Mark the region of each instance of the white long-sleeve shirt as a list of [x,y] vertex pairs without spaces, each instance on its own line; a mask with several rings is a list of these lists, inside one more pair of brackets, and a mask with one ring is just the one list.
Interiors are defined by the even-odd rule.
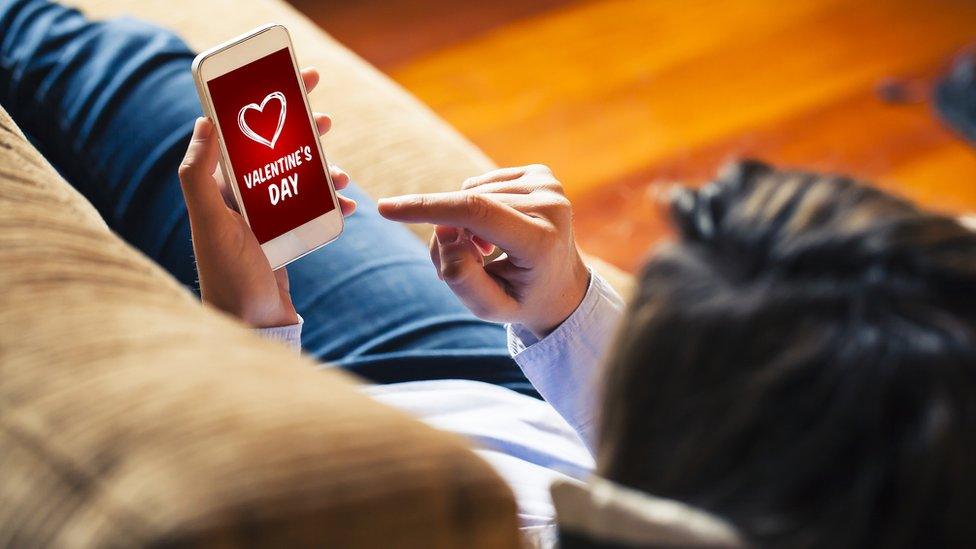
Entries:
[[[518,503],[520,521],[525,528],[551,523],[554,513],[548,487],[557,478],[586,479],[594,465],[590,450],[595,446],[596,380],[604,354],[623,309],[621,298],[600,276],[593,272],[586,295],[576,311],[553,332],[540,340],[522,325],[508,326],[509,351],[526,376],[544,398],[545,402],[487,383],[463,380],[438,380],[366,386],[363,390],[378,401],[403,410],[434,427],[463,435],[473,441],[476,453],[488,462],[512,487]],[[301,323],[293,326],[260,330],[265,336],[298,346],[300,341]]]

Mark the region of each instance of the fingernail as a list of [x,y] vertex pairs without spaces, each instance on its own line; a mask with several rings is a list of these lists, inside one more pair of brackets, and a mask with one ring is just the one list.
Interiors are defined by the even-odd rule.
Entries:
[[435,226],[434,232],[439,244],[444,245],[453,243],[458,241],[462,233],[457,228],[444,226]]

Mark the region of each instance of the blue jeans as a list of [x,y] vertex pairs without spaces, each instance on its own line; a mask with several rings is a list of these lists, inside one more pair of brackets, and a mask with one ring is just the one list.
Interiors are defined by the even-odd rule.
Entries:
[[[114,231],[155,260],[188,287],[194,288],[196,276],[187,215],[177,177],[177,168],[187,144],[195,117],[202,115],[189,68],[194,54],[174,33],[133,19],[91,22],[76,11],[44,0],[0,0],[0,102],[34,143],[68,181],[92,202]],[[406,228],[379,217],[373,202],[353,184],[344,193],[360,202],[358,211],[347,220],[345,232],[338,241],[288,266],[294,305],[305,320],[302,342],[304,350],[321,361],[333,363],[377,383],[438,379],[476,379],[538,396],[507,352],[504,327],[476,319],[435,275],[425,247]]]

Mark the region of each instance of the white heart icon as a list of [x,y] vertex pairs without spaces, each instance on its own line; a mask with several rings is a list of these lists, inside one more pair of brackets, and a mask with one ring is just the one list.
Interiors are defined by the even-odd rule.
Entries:
[[[257,142],[265,145],[273,149],[280,134],[283,128],[286,115],[286,100],[284,95],[279,91],[275,91],[268,94],[262,101],[260,105],[253,103],[247,104],[239,111],[238,120],[239,127],[244,135]],[[255,132],[250,128],[245,120],[245,115],[247,111],[252,109],[261,112],[270,100],[276,100],[280,102],[281,108],[276,129],[271,139],[269,140]]]

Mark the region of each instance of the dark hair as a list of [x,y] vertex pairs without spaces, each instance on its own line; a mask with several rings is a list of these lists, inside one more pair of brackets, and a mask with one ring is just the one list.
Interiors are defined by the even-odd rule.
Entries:
[[776,171],[756,161],[730,167],[717,181],[697,191],[677,190],[671,208],[678,239],[658,250],[641,272],[639,288],[624,320],[607,369],[598,460],[600,475],[619,483],[705,508],[731,520],[751,542],[763,547],[972,546],[976,536],[976,235],[952,218],[924,211],[909,203],[843,177]]

